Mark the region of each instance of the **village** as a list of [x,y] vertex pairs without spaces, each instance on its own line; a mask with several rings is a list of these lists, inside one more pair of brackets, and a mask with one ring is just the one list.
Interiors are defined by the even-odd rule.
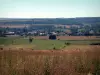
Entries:
[[[92,27],[87,25],[88,26],[85,25],[80,26],[82,25],[57,25],[53,24],[53,25],[48,24],[44,24],[40,25],[42,24],[26,25],[24,23],[23,27],[22,25],[8,25],[2,26],[0,27],[0,31],[1,35],[0,36],[47,36],[51,34],[52,33],[58,36],[88,36],[86,35],[91,36],[100,35],[100,33],[99,31],[97,35],[94,30],[93,31]],[[89,26],[88,27],[90,28],[86,29],[85,28],[85,27]]]

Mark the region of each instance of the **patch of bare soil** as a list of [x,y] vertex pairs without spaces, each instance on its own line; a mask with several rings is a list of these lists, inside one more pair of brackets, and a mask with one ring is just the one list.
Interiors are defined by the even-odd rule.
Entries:
[[[95,36],[57,36],[57,39],[64,40],[100,40],[100,38],[98,38]],[[36,36],[33,38],[38,39],[46,39],[46,40],[50,37],[46,36]]]

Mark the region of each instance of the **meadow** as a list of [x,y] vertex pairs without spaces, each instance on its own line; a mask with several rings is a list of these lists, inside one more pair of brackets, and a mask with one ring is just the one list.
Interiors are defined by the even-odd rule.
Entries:
[[92,43],[100,43],[100,38],[92,37],[91,38],[83,36],[84,37],[80,36],[81,37],[75,36],[77,37],[73,36],[69,36],[65,37],[63,36],[57,37],[60,39],[58,40],[59,39],[55,40],[50,40],[46,37],[45,36],[41,36],[39,37],[32,37],[34,38],[32,43],[29,43],[29,40],[27,36],[27,38],[21,37],[10,37],[0,38],[0,42],[1,48],[3,46],[5,48],[23,48],[27,49],[40,50],[53,50],[53,49],[57,50],[61,50],[66,48],[69,49],[70,47],[77,46],[75,47],[80,46],[81,48],[81,46],[85,47],[83,46],[87,46],[91,44]]

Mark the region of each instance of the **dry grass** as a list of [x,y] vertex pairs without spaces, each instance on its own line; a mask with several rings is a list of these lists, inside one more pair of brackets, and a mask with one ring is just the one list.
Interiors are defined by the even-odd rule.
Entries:
[[[63,40],[100,40],[100,38],[96,38],[96,36],[57,36],[58,39]],[[48,39],[48,36],[36,36],[33,38],[38,39]]]
[[0,27],[7,28],[5,27],[14,28],[24,28],[25,26],[28,27],[30,25],[26,24],[28,25],[21,25],[15,24],[17,25],[0,25]]
[[100,75],[100,46],[93,46],[93,47],[85,49],[85,50],[80,49],[66,50],[57,50],[59,51],[51,50],[41,50],[43,51],[39,50],[0,50],[0,75],[88,75],[88,73],[92,73],[94,75]]

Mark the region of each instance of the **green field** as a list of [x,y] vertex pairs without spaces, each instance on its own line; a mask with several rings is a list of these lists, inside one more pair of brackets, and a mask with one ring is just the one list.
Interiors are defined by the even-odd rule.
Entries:
[[62,49],[68,47],[69,47],[69,45],[64,44],[66,43],[70,43],[70,47],[71,46],[74,45],[80,46],[81,45],[88,45],[92,43],[100,43],[100,40],[46,40],[34,39],[32,43],[29,43],[29,42],[28,38],[24,38],[20,37],[19,39],[19,37],[13,38],[9,38],[5,37],[7,38],[0,38],[0,45],[4,45],[6,47],[15,47],[30,48],[40,50],[55,49],[53,48],[58,49]]

